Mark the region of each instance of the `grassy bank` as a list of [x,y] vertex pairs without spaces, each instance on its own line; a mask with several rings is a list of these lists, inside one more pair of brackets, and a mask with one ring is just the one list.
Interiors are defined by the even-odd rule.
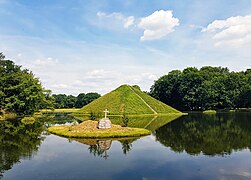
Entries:
[[17,114],[13,113],[8,113],[0,115],[0,121],[11,120],[17,118]]
[[54,110],[50,109],[44,109],[39,112],[43,113],[51,112],[58,113],[72,113],[77,112],[81,109],[75,108],[65,108],[63,109],[52,109]]
[[98,121],[94,121],[88,120],[78,125],[72,126],[55,126],[48,128],[48,131],[54,134],[61,136],[75,138],[93,138],[97,139],[104,138],[110,138],[131,137],[137,137],[151,134],[152,133],[148,130],[140,128],[136,128],[122,127],[119,125],[112,125],[112,128],[108,129],[98,129],[97,126]]
[[218,113],[214,110],[207,110],[203,111],[203,114],[214,114]]

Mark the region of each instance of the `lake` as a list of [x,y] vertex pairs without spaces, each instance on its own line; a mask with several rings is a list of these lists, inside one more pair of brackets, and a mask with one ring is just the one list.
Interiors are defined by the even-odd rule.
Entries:
[[73,121],[71,117],[66,120],[65,116],[49,116],[34,124],[23,124],[19,122],[8,122],[0,123],[0,138],[1,142],[0,147],[0,179],[22,180],[33,179],[140,179],[144,180],[155,179],[251,179],[251,113],[223,113],[215,115],[208,115],[197,113],[193,113],[174,120],[167,119],[167,124],[151,125],[152,135],[147,136],[135,139],[97,140],[79,139],[68,139],[49,134],[45,131],[46,127],[52,124],[69,121]]

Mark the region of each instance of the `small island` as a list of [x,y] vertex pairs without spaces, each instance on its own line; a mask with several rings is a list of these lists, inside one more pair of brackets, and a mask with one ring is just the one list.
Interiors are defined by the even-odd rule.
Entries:
[[112,138],[131,137],[136,137],[143,136],[151,134],[151,131],[141,128],[137,128],[123,127],[119,125],[115,125],[113,124],[111,128],[101,129],[97,128],[98,124],[98,121],[97,121],[88,120],[83,122],[78,125],[70,126],[57,126],[49,127],[48,130],[51,133],[61,136],[65,137],[78,138],[92,138],[96,139],[107,138]]

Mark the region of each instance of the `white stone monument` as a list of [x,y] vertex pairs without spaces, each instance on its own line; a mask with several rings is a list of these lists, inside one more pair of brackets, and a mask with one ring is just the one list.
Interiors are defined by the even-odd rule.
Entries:
[[108,117],[107,119],[107,113],[110,112],[106,109],[104,110],[105,116],[105,117],[100,120],[99,119],[98,128],[101,129],[106,129],[111,128],[112,124],[111,126],[111,121],[110,121]]

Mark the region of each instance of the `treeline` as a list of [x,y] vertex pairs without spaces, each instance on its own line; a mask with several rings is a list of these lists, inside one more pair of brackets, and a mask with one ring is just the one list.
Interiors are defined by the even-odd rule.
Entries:
[[72,95],[58,94],[54,94],[51,96],[55,99],[54,108],[81,108],[86,105],[93,101],[94,100],[100,97],[101,95],[97,93],[93,93],[94,92],[90,93],[86,93],[88,94],[82,93],[81,93],[76,97]]
[[[198,110],[236,108],[251,108],[251,69],[239,72],[230,72],[227,68],[206,66],[199,69],[191,67],[187,68],[182,71],[174,70],[158,79],[152,86],[149,94],[153,97],[179,110]],[[25,115],[32,114],[40,109],[49,108],[80,108],[101,96],[97,93],[80,93],[77,97],[70,95],[61,94],[55,95],[51,95],[51,91],[43,88],[39,79],[35,77],[33,73],[27,69],[23,69],[10,60],[5,60],[3,53],[0,53],[0,116],[5,113],[12,112]]]
[[251,69],[247,69],[246,71],[236,72],[230,72],[227,68],[206,66],[199,69],[192,67],[187,68],[182,71],[174,70],[165,75],[161,77],[156,81],[155,81],[150,90],[150,95],[155,98],[167,104],[172,106],[177,109],[182,110],[206,110],[211,109],[215,110],[220,109],[247,108],[251,108]]
[[51,95],[51,91],[43,88],[41,82],[35,76],[32,72],[27,69],[22,69],[22,66],[16,65],[13,61],[9,60],[5,60],[5,57],[3,53],[0,53],[0,117],[3,117],[4,114],[14,113],[20,115],[29,115],[41,109],[50,108],[48,109],[61,108],[80,108],[101,96],[97,93],[86,93],[88,94],[80,93],[77,97],[70,95],[61,94],[55,95]]
[[53,99],[51,96],[51,91],[43,88],[38,78],[36,78],[32,72],[27,69],[21,69],[21,66],[15,65],[13,61],[9,60],[5,60],[5,56],[0,52],[0,116],[4,114],[9,112],[13,112],[19,114],[33,114],[34,112],[44,108],[53,108]]

